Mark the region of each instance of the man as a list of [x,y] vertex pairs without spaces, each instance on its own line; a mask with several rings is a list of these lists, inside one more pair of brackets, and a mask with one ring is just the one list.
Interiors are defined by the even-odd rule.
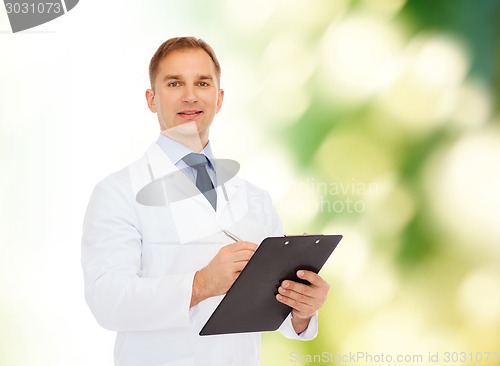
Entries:
[[[115,348],[115,365],[124,366],[208,365],[258,365],[260,356],[260,333],[199,336],[199,331],[252,256],[262,239],[269,236],[281,235],[281,225],[267,193],[236,176],[222,179],[222,171],[212,153],[209,141],[209,131],[214,118],[222,106],[224,92],[220,87],[220,65],[211,47],[203,41],[189,37],[171,39],[162,44],[153,57],[149,67],[151,86],[145,93],[149,109],[157,115],[161,131],[159,138],[138,161],[106,178],[97,185],[92,195],[85,218],[82,245],[82,262],[84,273],[86,300],[96,319],[103,327],[117,332]],[[308,271],[299,271],[299,277],[310,282],[309,286],[290,281],[283,281],[276,299],[292,307],[292,312],[278,330],[285,336],[296,339],[313,339],[317,332],[317,312],[326,299],[329,286],[319,275]],[[225,229],[246,240],[233,242],[220,230]]]

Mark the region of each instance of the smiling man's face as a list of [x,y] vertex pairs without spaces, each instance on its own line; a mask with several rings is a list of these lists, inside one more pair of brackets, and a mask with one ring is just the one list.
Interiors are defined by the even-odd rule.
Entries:
[[215,115],[220,110],[225,92],[219,88],[219,81],[216,75],[215,65],[209,55],[202,49],[174,50],[160,61],[154,84],[154,89],[147,89],[146,94],[149,109],[157,114],[161,131],[190,122],[195,122],[203,147],[208,141],[209,130]]

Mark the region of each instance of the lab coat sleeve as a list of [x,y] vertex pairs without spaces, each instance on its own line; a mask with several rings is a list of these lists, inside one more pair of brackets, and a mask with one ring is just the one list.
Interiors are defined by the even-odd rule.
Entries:
[[299,334],[296,333],[293,327],[291,320],[291,312],[282,324],[278,329],[279,332],[287,338],[291,339],[302,340],[310,340],[314,339],[317,335],[318,331],[318,313],[316,312],[311,319],[308,326],[304,331]]
[[[286,337],[291,339],[302,340],[309,340],[313,339],[317,336],[318,330],[318,316],[317,311],[311,319],[308,326],[304,331],[299,334],[296,333],[293,327],[291,320],[291,312],[282,324],[278,329],[279,332]],[[271,225],[272,236],[283,236],[283,231],[282,224],[269,196],[268,197],[268,206],[266,211],[269,212]]]
[[163,330],[190,325],[189,311],[194,273],[166,275],[155,278],[141,278],[141,252],[142,238],[140,224],[134,208],[134,199],[127,171],[123,171],[121,176],[117,173],[107,178],[96,186],[93,192],[85,215],[82,242],[82,264],[84,275],[86,301],[99,324],[107,329],[117,331],[144,331]]

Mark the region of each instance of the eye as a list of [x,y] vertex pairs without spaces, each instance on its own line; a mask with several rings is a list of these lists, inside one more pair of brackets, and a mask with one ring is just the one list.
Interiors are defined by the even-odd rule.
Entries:
[[170,82],[166,85],[169,87],[176,87],[180,86],[180,83],[177,81],[172,81],[174,82]]
[[206,82],[202,81],[197,84],[201,87],[206,87],[210,86],[210,84]]

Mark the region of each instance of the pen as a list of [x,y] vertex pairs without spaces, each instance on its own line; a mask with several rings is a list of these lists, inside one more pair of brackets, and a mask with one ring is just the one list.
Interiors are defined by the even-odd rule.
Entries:
[[224,230],[221,230],[224,234],[236,242],[241,241],[243,240],[240,239],[235,235],[228,231],[223,229]]

